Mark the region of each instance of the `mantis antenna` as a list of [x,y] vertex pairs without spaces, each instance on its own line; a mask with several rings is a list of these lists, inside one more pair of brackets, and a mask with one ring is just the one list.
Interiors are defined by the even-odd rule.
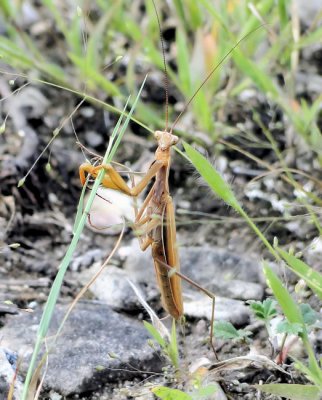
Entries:
[[[185,104],[182,110],[176,118],[171,127],[169,132],[172,133],[175,127],[184,113],[185,113],[189,106],[195,98],[198,93],[204,85],[208,82],[211,77],[215,72],[220,67],[239,45],[251,35],[266,24],[261,24],[246,34],[240,39],[237,42],[223,57],[212,69],[204,79],[195,92],[191,97]],[[159,29],[160,39],[162,51],[164,70],[164,76],[165,104],[165,131],[168,131],[168,127],[169,111],[168,113],[169,105],[169,81],[166,62],[164,40],[161,28],[160,18],[156,7],[155,0],[152,0],[153,5],[157,19]]]
[[160,39],[162,50],[163,61],[164,71],[164,80],[165,100],[165,131],[169,130],[168,129],[168,122],[169,96],[168,91],[169,85],[169,81],[168,77],[167,66],[165,56],[165,51],[164,40],[161,28],[161,25],[158,12],[156,6],[155,2],[156,1],[152,0],[153,5],[157,19],[159,30]]

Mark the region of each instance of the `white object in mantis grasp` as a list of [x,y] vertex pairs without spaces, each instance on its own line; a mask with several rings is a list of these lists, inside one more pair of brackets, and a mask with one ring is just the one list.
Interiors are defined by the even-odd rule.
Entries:
[[[115,190],[99,187],[91,208],[89,217],[87,220],[87,227],[95,232],[107,235],[116,235],[120,233],[122,229],[125,220],[133,220],[134,218],[133,199],[127,195]],[[85,205],[88,199],[88,194],[85,198]]]

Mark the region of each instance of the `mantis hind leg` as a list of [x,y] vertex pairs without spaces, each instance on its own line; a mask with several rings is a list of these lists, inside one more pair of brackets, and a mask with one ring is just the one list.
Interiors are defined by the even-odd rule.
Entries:
[[[158,263],[159,263],[168,269],[170,275],[175,274],[182,279],[191,285],[195,287],[201,291],[212,300],[212,310],[211,315],[210,328],[209,343],[216,358],[218,361],[218,359],[215,347],[214,330],[215,308],[215,296],[213,293],[201,286],[197,283],[174,268],[167,264],[163,261],[159,259],[157,259]],[[184,320],[184,316],[182,315],[179,319],[183,324]]]

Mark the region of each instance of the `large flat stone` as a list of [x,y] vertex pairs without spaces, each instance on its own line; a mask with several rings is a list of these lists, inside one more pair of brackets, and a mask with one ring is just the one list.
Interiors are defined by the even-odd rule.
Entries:
[[[146,342],[149,336],[143,324],[112,311],[108,306],[93,302],[80,302],[69,317],[60,336],[49,355],[49,362],[45,380],[45,387],[64,395],[92,390],[109,382],[131,379],[135,376],[144,376],[144,371],[160,371],[161,361],[159,357]],[[38,310],[32,314],[22,314],[18,316],[11,317],[6,325],[0,332],[3,346],[18,353],[22,362],[19,368],[21,373],[25,373],[32,353],[38,325],[42,310]],[[48,346],[52,345],[49,337],[55,333],[67,310],[68,306],[58,306],[55,312],[48,337]]]

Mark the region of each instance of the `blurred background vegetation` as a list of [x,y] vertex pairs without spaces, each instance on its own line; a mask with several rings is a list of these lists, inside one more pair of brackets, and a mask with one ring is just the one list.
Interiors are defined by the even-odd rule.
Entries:
[[[256,0],[252,2],[241,0],[224,0],[220,1],[202,0],[157,1],[165,44],[170,86],[170,123],[186,101],[191,97],[206,75],[242,37],[262,24],[262,27],[248,36],[233,53],[229,62],[217,69],[211,80],[202,88],[187,114],[177,126],[182,135],[198,136],[198,132],[202,131],[214,142],[220,137],[228,134],[243,136],[255,146],[265,146],[274,139],[267,131],[263,144],[244,123],[237,127],[238,123],[246,121],[249,114],[259,118],[257,128],[262,130],[261,124],[268,125],[263,115],[269,107],[271,116],[269,132],[285,130],[285,144],[304,143],[313,151],[317,161],[322,162],[321,120],[320,115],[321,94],[309,92],[299,84],[298,78],[304,74],[301,54],[306,49],[314,49],[322,40],[321,12],[300,25],[300,3],[288,0]],[[145,95],[136,111],[136,118],[153,130],[164,126],[164,83],[162,75],[163,66],[158,24],[151,1],[74,1],[45,0],[36,2],[3,0],[1,4],[3,31],[0,41],[0,55],[11,71],[17,71],[33,81],[44,80],[75,91],[82,97],[84,93],[118,106],[128,94],[136,91],[146,73],[150,72]],[[316,74],[322,72],[319,65],[309,73]],[[244,116],[239,115],[242,107]]]

